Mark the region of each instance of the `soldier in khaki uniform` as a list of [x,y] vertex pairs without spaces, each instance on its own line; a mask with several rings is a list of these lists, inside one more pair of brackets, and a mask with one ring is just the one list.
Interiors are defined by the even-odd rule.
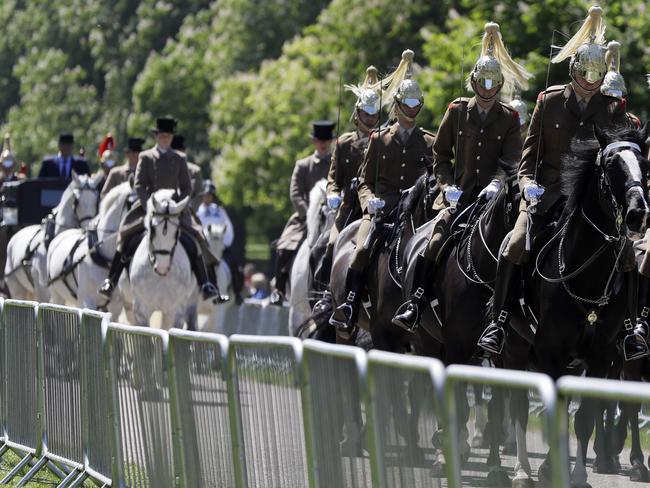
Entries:
[[499,190],[502,183],[496,177],[500,170],[514,170],[521,157],[521,144],[519,116],[511,107],[498,101],[499,93],[505,84],[510,88],[515,82],[524,85],[531,76],[526,70],[511,59],[503,44],[498,24],[489,22],[485,27],[481,55],[470,75],[469,85],[476,95],[471,98],[459,98],[450,104],[439,127],[433,149],[434,153],[433,172],[442,190],[434,205],[434,209],[441,211],[433,228],[427,247],[417,258],[415,275],[409,299],[397,311],[392,323],[412,333],[419,325],[423,305],[429,301],[429,285],[436,259],[444,243],[450,236],[450,226],[454,216],[454,207],[446,207],[449,201],[465,207],[479,198],[491,199]]
[[115,167],[111,170],[103,187],[101,193],[101,198],[104,198],[109,191],[120,184],[128,181],[130,176],[134,175],[137,165],[139,154],[143,150],[144,139],[138,138],[128,138],[127,146],[125,153],[127,161],[122,165]]
[[[369,87],[377,83],[377,70],[373,65],[366,69],[366,78],[362,84],[353,86],[346,85],[346,89],[354,92],[357,98],[353,115],[353,119],[357,129],[340,136],[337,140],[329,170],[327,186],[327,200],[329,208],[334,210],[338,209],[335,221],[331,229],[329,239],[324,257],[321,266],[315,275],[314,279],[328,285],[329,283],[334,246],[340,232],[354,219],[358,209],[357,188],[357,175],[368,144],[370,131],[375,127],[379,119],[379,97],[377,91]],[[324,306],[329,305],[329,298],[325,297],[315,304],[314,310],[319,310]]]
[[[139,245],[144,226],[144,218],[149,197],[156,191],[162,189],[177,189],[179,199],[189,196],[192,190],[191,181],[184,154],[173,150],[170,146],[176,124],[175,119],[159,118],[154,133],[156,140],[156,146],[140,153],[135,175],[134,189],[139,201],[128,213],[121,224],[116,253],[107,278],[99,291],[103,295],[110,297],[117,281]],[[184,232],[181,232],[180,240],[187,252],[204,299],[214,298],[219,301],[228,299],[221,296],[216,285],[209,281],[204,260],[208,248],[199,223],[194,227],[189,212],[185,212],[181,217],[181,226]],[[197,247],[197,242],[204,252],[202,256]]]
[[431,164],[434,138],[433,134],[416,126],[415,120],[423,104],[423,96],[419,86],[415,80],[410,79],[414,52],[409,49],[402,54],[402,60],[395,73],[391,76],[386,98],[393,106],[393,113],[398,121],[388,128],[372,132],[368,149],[359,172],[359,196],[363,217],[356,238],[356,250],[346,277],[346,301],[335,310],[330,319],[330,323],[339,329],[348,331],[355,326],[359,295],[364,273],[369,261],[373,243],[365,243],[371,233],[373,216],[381,211],[387,214],[398,204],[402,191],[414,185],[418,178],[427,171],[427,165]]
[[333,132],[335,123],[326,120],[314,122],[311,136],[315,151],[312,155],[295,162],[290,185],[290,197],[295,211],[289,219],[280,237],[276,243],[275,287],[270,297],[270,304],[279,306],[283,303],[286,285],[289,277],[291,265],[298,248],[306,235],[306,218],[309,202],[309,193],[317,182],[326,178],[330,166],[332,142],[334,138]]
[[[571,78],[570,84],[550,87],[540,94],[532,117],[519,168],[519,185],[523,196],[519,215],[511,237],[498,263],[495,287],[492,321],[479,340],[480,347],[493,354],[501,354],[505,335],[505,328],[509,322],[508,298],[521,266],[528,258],[529,252],[525,249],[528,215],[532,218],[530,231],[531,239],[545,226],[553,215],[556,204],[561,204],[561,179],[562,159],[570,149],[570,142],[574,137],[593,138],[593,124],[603,129],[611,129],[627,125],[625,109],[618,99],[600,93],[601,84],[607,71],[604,44],[604,23],[602,19],[602,10],[598,7],[592,7],[586,20],[582,27],[553,60],[558,63],[571,56],[569,73]],[[645,341],[632,344],[634,349],[645,347]],[[526,213],[529,205],[537,207],[535,213]]]

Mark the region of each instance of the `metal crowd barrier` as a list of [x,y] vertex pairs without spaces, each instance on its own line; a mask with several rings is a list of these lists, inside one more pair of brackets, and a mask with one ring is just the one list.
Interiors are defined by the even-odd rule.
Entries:
[[169,347],[170,363],[174,377],[172,382],[175,414],[178,420],[179,430],[177,451],[180,456],[180,469],[185,487],[229,487],[242,486],[241,464],[235,468],[232,453],[237,447],[230,428],[229,389],[231,378],[228,372],[228,340],[223,336],[214,334],[192,333],[173,329],[169,334]]
[[[0,322],[0,420],[3,435],[0,456],[12,449],[22,459],[0,482],[4,484],[28,470],[16,486],[22,486],[44,465],[60,478],[59,488],[80,487],[88,477],[101,486],[133,487],[324,488],[335,487],[407,488],[479,486],[515,482],[508,477],[514,472],[517,486],[529,486],[537,476],[555,487],[570,487],[569,463],[573,484],[586,486],[588,472],[594,486],[627,484],[624,475],[647,482],[650,476],[633,448],[629,466],[616,466],[623,441],[619,434],[643,403],[650,403],[650,389],[647,384],[568,377],[554,383],[546,375],[467,366],[444,367],[438,360],[385,353],[292,338],[205,334],[174,330],[170,332],[111,324],[109,314],[5,299]],[[510,452],[506,438],[495,441],[503,465],[490,466],[489,438],[470,446],[468,425],[482,417],[470,411],[487,408],[490,427],[484,435],[500,437],[516,417],[509,404],[526,420],[528,431],[514,429],[520,440],[536,445],[517,454],[529,454],[530,466]],[[595,418],[607,419],[582,453],[572,432],[591,432]],[[250,311],[247,320],[264,321],[264,314]],[[640,441],[637,429],[629,428],[633,446]],[[582,454],[594,468],[581,469]],[[607,430],[617,425],[619,438]],[[548,447],[549,463],[541,463]]]
[[4,347],[5,396],[3,400],[5,413],[5,446],[23,455],[19,463],[1,480],[0,484],[8,483],[26,466],[42,455],[42,421],[43,391],[39,387],[39,370],[41,366],[41,356],[38,349],[37,303],[5,299],[2,310],[4,338]]
[[178,471],[173,454],[172,436],[177,434],[172,428],[172,420],[168,371],[166,363],[168,335],[163,331],[142,327],[127,326],[113,323],[108,326],[105,345],[108,361],[110,384],[110,404],[111,433],[113,445],[113,481],[118,486],[130,486],[158,488],[175,486],[175,475]]
[[82,414],[82,430],[85,449],[85,469],[78,479],[77,483],[81,482],[88,476],[107,486],[111,486],[112,464],[112,452],[110,443],[109,418],[110,413],[109,404],[109,394],[110,384],[107,380],[108,361],[104,353],[104,343],[108,325],[110,321],[110,314],[92,311],[84,309],[82,317],[80,337],[81,341],[81,372],[83,409]]
[[217,307],[217,311],[215,315],[216,325],[215,331],[226,336],[237,334],[244,334],[260,336],[289,336],[289,307],[270,306],[261,300],[251,299],[246,299],[243,304],[239,306],[232,304]]
[[444,392],[445,371],[442,362],[431,358],[413,357],[378,351],[371,351],[368,355],[368,391],[376,451],[379,482],[376,486],[382,488],[439,487],[445,481],[453,487],[458,479],[447,479],[443,451],[448,446],[438,446],[434,441],[441,427],[448,424],[445,417]]
[[244,487],[265,487],[302,488],[308,486],[303,419],[300,390],[302,343],[296,338],[267,337],[241,336],[235,335],[230,338],[228,363],[233,385],[231,400],[234,411],[234,423],[239,441],[233,454],[243,466],[242,479]]

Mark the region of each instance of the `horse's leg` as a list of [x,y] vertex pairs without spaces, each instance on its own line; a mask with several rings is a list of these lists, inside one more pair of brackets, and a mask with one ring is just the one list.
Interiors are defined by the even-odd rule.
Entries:
[[[629,472],[630,480],[640,482],[650,482],[650,474],[644,464],[644,455],[641,448],[640,439],[638,414],[640,409],[640,404],[631,404],[629,403],[621,406],[622,412],[626,412],[625,419],[625,428],[627,431],[627,421],[629,421],[631,437],[631,442],[630,463],[632,467]],[[624,417],[622,413],[620,421],[624,421]]]
[[[515,466],[515,475],[512,484],[513,488],[528,488],[534,486],[532,478],[532,471],[529,459],[528,452],[526,434],[528,425],[529,405],[528,391],[516,390],[510,391],[510,410],[515,427],[516,452],[517,460]],[[543,481],[545,474],[544,470],[540,467],[538,474],[540,481]]]
[[486,463],[489,470],[487,482],[490,486],[510,486],[510,480],[506,471],[501,465],[499,448],[502,435],[502,429],[504,406],[504,393],[502,389],[494,387],[492,389],[492,397],[488,403],[488,418],[490,450]]
[[575,431],[577,439],[577,443],[576,460],[574,468],[571,473],[571,485],[576,488],[583,487],[588,487],[586,466],[587,458],[588,443],[594,428],[596,418],[597,406],[597,402],[587,398],[582,398],[580,406],[575,415]]
[[473,385],[475,402],[474,409],[475,414],[474,421],[474,426],[471,444],[472,448],[484,448],[488,442],[489,444],[489,439],[486,441],[485,437],[488,420],[486,413],[487,408],[483,399],[483,387],[478,385]]

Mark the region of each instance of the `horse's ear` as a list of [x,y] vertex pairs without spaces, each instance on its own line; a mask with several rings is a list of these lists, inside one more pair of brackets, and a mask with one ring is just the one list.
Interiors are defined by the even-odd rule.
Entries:
[[189,196],[187,196],[173,206],[173,214],[177,215],[183,212],[187,206],[189,202]]
[[99,185],[103,179],[103,175],[101,172],[97,172],[92,178],[91,180],[91,184],[94,189],[97,189]]
[[608,145],[608,139],[606,134],[594,121],[593,127],[595,136],[599,143],[602,149]]
[[71,178],[74,183],[78,185],[80,184],[80,180],[79,176],[74,169],[72,170],[71,171]]

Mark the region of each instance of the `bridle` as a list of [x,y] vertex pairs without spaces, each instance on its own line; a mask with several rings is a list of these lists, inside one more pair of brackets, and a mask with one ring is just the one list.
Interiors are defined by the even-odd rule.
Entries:
[[[150,263],[154,268],[155,272],[160,276],[166,275],[161,273],[155,268],[156,256],[168,256],[172,260],[179,240],[180,232],[180,219],[179,215],[169,213],[169,203],[165,201],[165,208],[164,212],[152,212],[150,215],[148,237],[148,254]],[[156,249],[153,242],[158,228],[162,227],[162,235],[165,236],[170,231],[170,227],[175,229],[174,243],[170,249]],[[154,227],[151,222],[155,216],[159,218],[163,221],[158,225]]]
[[[97,215],[99,208],[99,199],[98,197],[99,193],[97,189],[90,186],[88,182],[86,182],[78,188],[73,190],[73,210],[75,216],[79,222],[79,226],[83,226],[84,222],[91,220]],[[78,212],[79,212],[79,205],[82,193],[86,191],[89,191],[94,193],[96,197],[95,211],[93,215],[80,216]]]
[[[591,219],[587,215],[582,204],[579,208],[579,212],[574,212],[568,217],[563,225],[538,253],[535,264],[535,272],[545,281],[551,283],[561,283],[568,295],[581,305],[585,304],[601,308],[607,305],[612,297],[614,280],[621,268],[621,262],[627,239],[623,227],[623,205],[618,202],[612,188],[607,169],[612,160],[611,155],[614,150],[631,150],[641,153],[641,148],[634,142],[618,141],[609,145],[599,151],[596,164],[599,169],[599,201],[605,213],[614,224],[614,232],[610,233],[602,229]],[[565,276],[564,244],[570,222],[576,217],[581,218],[593,229],[598,233],[604,243],[581,265],[574,271]],[[567,283],[580,275],[608,249],[612,249],[616,257],[603,291],[599,298],[593,299],[580,296],[573,292]],[[558,274],[557,278],[546,276],[541,271],[541,262],[548,254],[549,246],[559,238],[559,242],[557,254]],[[640,188],[643,195],[643,185],[641,181],[632,180],[627,182],[624,187],[624,195],[633,188]],[[587,315],[587,319],[591,324],[597,320],[597,314],[593,311]]]

